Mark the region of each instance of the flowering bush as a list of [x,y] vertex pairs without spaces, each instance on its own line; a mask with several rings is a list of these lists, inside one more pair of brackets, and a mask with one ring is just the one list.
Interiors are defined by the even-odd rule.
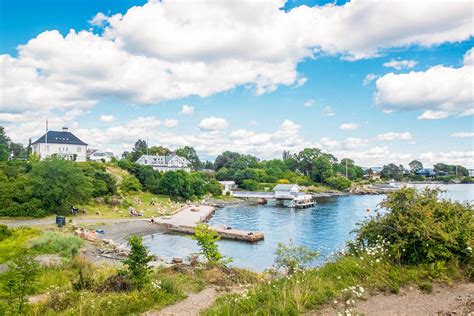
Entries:
[[381,204],[388,212],[383,215],[378,214],[369,220],[364,222],[357,231],[358,235],[355,242],[349,245],[351,251],[357,253],[362,250],[366,251],[384,242],[383,246],[387,253],[387,257],[394,262],[409,265],[457,260],[461,263],[467,265],[472,258],[472,233],[474,229],[473,208],[471,204],[438,199],[439,189],[426,189],[422,192],[412,188],[404,188],[390,194]]

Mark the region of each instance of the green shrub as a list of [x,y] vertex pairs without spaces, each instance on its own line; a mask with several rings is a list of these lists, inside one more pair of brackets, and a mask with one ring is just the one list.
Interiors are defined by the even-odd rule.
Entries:
[[140,191],[142,187],[140,183],[136,177],[131,175],[126,177],[125,177],[120,185],[120,189],[125,193],[134,192],[138,192]]
[[288,274],[292,274],[299,270],[301,270],[308,264],[318,257],[319,253],[311,250],[304,246],[297,246],[291,242],[287,245],[282,243],[278,243],[277,248],[275,252],[276,257],[274,266],[278,269],[285,269]]
[[77,255],[80,248],[84,246],[84,242],[81,238],[74,236],[51,232],[46,232],[36,239],[32,241],[31,248],[38,253],[49,254],[58,254],[62,256],[71,258]]
[[240,185],[241,188],[245,190],[251,191],[255,191],[257,190],[259,185],[257,181],[252,179],[245,179],[247,180],[243,180],[243,181]]
[[0,241],[2,241],[6,238],[11,236],[12,235],[12,231],[9,229],[7,225],[1,224],[0,225]]
[[192,238],[196,240],[201,250],[201,254],[207,259],[207,263],[211,265],[225,265],[231,262],[231,259],[226,257],[222,255],[218,249],[217,242],[220,238],[219,234],[209,226],[205,224],[198,224],[194,230],[194,235]]
[[123,264],[127,266],[127,274],[131,281],[134,287],[141,289],[150,281],[149,277],[150,267],[148,267],[148,263],[154,259],[154,256],[150,256],[146,247],[143,245],[141,237],[133,235],[127,239],[128,243],[131,248],[129,256],[124,260],[123,259]]
[[325,183],[332,188],[338,190],[343,190],[348,189],[351,185],[351,181],[341,176],[335,176],[325,179]]
[[356,247],[351,247],[353,251],[358,249],[377,246],[381,241],[385,242],[388,253],[395,262],[403,264],[412,264],[431,263],[442,261],[457,260],[462,263],[467,263],[473,256],[472,249],[474,225],[473,208],[471,204],[438,199],[439,190],[428,188],[420,192],[413,188],[404,188],[389,194],[381,204],[388,212],[365,221],[357,231]]

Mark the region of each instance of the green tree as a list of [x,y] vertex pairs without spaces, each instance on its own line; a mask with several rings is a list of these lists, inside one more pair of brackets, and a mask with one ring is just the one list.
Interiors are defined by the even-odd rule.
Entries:
[[33,197],[41,200],[46,210],[63,212],[69,209],[71,205],[78,203],[84,204],[88,202],[92,196],[93,189],[91,181],[81,170],[77,163],[53,157],[37,163],[33,165],[29,179],[31,185]]
[[310,176],[313,172],[313,167],[314,161],[322,155],[322,151],[320,149],[316,148],[305,148],[297,154],[295,158],[296,158],[297,168],[301,173],[307,176]]
[[8,293],[8,304],[11,314],[23,314],[24,308],[28,301],[28,296],[31,292],[37,279],[39,272],[39,264],[31,253],[25,249],[7,265],[10,267],[6,275],[6,282],[3,283],[4,290]]
[[217,156],[214,163],[214,170],[216,170],[217,171],[223,167],[225,167],[229,168],[235,160],[236,160],[242,155],[236,152],[225,151],[222,154]]
[[390,165],[384,165],[381,172],[381,177],[388,180],[391,179],[393,179],[399,181],[401,180],[403,176],[403,172],[400,168],[400,167],[392,163],[388,164]]
[[278,269],[285,269],[288,274],[290,275],[299,270],[301,270],[305,267],[320,255],[318,252],[311,250],[304,246],[295,246],[291,240],[288,245],[282,243],[278,243],[275,253],[276,256],[274,266]]
[[164,156],[169,155],[171,152],[171,150],[166,147],[160,146],[153,146],[148,149],[148,153],[151,155],[155,155]]
[[9,150],[10,142],[11,141],[9,137],[6,134],[3,126],[0,126],[0,161],[7,161],[10,154]]
[[147,153],[148,143],[144,140],[139,139],[135,144],[131,154],[131,161],[135,162],[136,161],[143,155]]
[[186,146],[182,148],[178,148],[176,151],[176,155],[186,158],[191,164],[194,170],[200,170],[202,167],[201,162],[194,148],[189,146]]
[[220,253],[217,244],[217,242],[220,238],[219,234],[209,226],[201,223],[196,226],[194,230],[194,234],[193,239],[196,240],[201,250],[201,254],[207,259],[208,264],[213,265],[225,265],[231,262],[231,259],[224,256]]
[[311,176],[314,181],[317,182],[323,183],[327,178],[332,177],[334,173],[333,169],[333,165],[332,165],[330,160],[328,156],[322,155],[314,160],[312,164],[312,169]]
[[410,162],[409,165],[411,173],[416,173],[422,170],[423,169],[423,165],[420,161],[416,160],[414,160]]
[[127,266],[127,274],[135,287],[141,289],[150,281],[149,276],[150,268],[147,264],[153,260],[154,260],[154,256],[149,255],[147,248],[142,244],[142,238],[135,235],[131,235],[127,240],[130,247],[130,252],[127,258],[123,260],[123,264]]

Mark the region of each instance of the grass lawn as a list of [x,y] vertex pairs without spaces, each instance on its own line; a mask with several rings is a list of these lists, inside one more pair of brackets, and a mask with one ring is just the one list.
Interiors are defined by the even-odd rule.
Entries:
[[115,206],[110,205],[101,199],[95,200],[85,205],[78,205],[77,207],[81,210],[86,209],[86,214],[81,213],[73,218],[95,218],[99,219],[104,218],[130,218],[129,211],[129,207],[133,207],[137,211],[148,217],[152,216],[157,217],[165,215],[170,215],[175,213],[185,204],[172,201],[168,196],[154,194],[146,192],[142,192],[133,194],[124,195],[119,204]]

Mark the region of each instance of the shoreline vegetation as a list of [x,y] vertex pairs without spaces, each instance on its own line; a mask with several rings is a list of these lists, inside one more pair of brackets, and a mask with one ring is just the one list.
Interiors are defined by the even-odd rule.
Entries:
[[[346,250],[336,255],[322,266],[315,268],[306,268],[313,255],[303,248],[283,244],[274,268],[261,273],[225,266],[229,261],[221,256],[215,242],[219,238],[203,225],[198,236],[204,255],[195,257],[189,264],[145,268],[151,260],[137,236],[124,264],[119,261],[98,263],[96,258],[87,257],[85,249],[97,243],[83,240],[71,234],[75,227],[68,225],[63,230],[49,227],[41,229],[23,227],[12,229],[0,225],[0,264],[9,262],[7,270],[0,274],[0,310],[5,314],[16,315],[21,301],[24,314],[33,315],[113,315],[136,314],[159,310],[182,300],[209,287],[218,287],[217,299],[208,309],[200,311],[203,315],[288,314],[315,313],[322,309],[336,313],[355,314],[359,303],[378,293],[397,293],[406,286],[416,287],[425,293],[431,293],[435,284],[454,284],[474,281],[474,258],[472,253],[473,209],[471,204],[438,199],[438,191],[429,189],[420,192],[414,189],[404,188],[388,194],[382,205],[390,211],[386,214],[375,216],[360,225],[355,240],[348,243]],[[26,253],[32,261],[41,256],[50,256],[48,260],[39,263],[35,274],[27,276],[31,282],[26,282],[23,299],[14,285],[22,274],[21,258]],[[134,264],[139,277],[131,275],[128,267]],[[465,307],[466,312],[472,311],[472,300]],[[28,297],[37,297],[36,303],[28,303]],[[52,260],[56,256],[61,260]]]

